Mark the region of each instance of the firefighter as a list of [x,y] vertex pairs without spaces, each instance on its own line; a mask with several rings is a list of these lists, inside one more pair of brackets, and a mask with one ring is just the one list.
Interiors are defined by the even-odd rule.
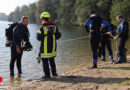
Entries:
[[[43,65],[43,69],[45,76],[41,78],[51,78],[51,75],[52,73],[52,76],[58,76],[57,72],[56,71],[56,66],[55,61],[56,53],[57,45],[56,40],[57,40],[61,37],[61,33],[59,32],[58,28],[54,23],[49,20],[50,16],[50,13],[48,12],[43,12],[40,17],[41,20],[42,18],[42,23],[40,28],[37,33],[37,38],[40,42],[41,40],[41,43],[39,55],[38,60],[42,60]],[[50,75],[50,70],[51,68],[51,73]],[[50,68],[49,67],[50,65]]]

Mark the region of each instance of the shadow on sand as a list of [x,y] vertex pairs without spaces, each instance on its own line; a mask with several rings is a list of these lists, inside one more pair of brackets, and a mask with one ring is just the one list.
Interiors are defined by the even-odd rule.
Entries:
[[97,69],[110,69],[123,70],[130,70],[130,67],[102,67]]
[[[129,78],[99,78],[101,77],[97,78],[99,77],[94,77],[80,76],[62,76],[58,78],[49,79],[46,81],[52,81],[66,83],[74,83],[72,84],[81,83],[91,83],[104,84],[118,83],[119,83],[126,80],[130,80]],[[41,81],[45,81],[47,80],[43,80]]]

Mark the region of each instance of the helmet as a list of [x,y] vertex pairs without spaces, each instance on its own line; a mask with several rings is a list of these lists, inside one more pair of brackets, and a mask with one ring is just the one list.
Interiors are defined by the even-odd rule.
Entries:
[[48,12],[43,12],[40,17],[40,19],[46,18],[50,18],[50,13]]

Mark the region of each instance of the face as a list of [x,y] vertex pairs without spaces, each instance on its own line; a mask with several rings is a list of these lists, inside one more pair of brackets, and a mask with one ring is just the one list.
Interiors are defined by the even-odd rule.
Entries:
[[118,20],[116,21],[120,23],[122,20],[122,19],[117,17],[116,19]]
[[88,16],[91,17],[92,17],[92,15],[92,14]]
[[90,14],[92,15],[88,15],[91,17],[92,17],[96,14]]
[[26,26],[27,26],[29,22],[28,19],[25,19],[21,22]]

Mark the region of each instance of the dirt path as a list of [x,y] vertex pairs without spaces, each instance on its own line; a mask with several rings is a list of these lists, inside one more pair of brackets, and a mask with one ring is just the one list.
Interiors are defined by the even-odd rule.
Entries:
[[27,84],[22,86],[17,86],[8,88],[8,90],[130,90],[130,55],[128,58],[128,63],[118,64],[120,65],[111,64],[111,63],[107,61],[105,62],[101,62],[98,67],[98,69],[90,70],[86,68],[88,67],[78,70],[76,70],[69,72],[66,73],[57,78],[55,78],[48,80],[39,81],[31,82],[31,84]]

